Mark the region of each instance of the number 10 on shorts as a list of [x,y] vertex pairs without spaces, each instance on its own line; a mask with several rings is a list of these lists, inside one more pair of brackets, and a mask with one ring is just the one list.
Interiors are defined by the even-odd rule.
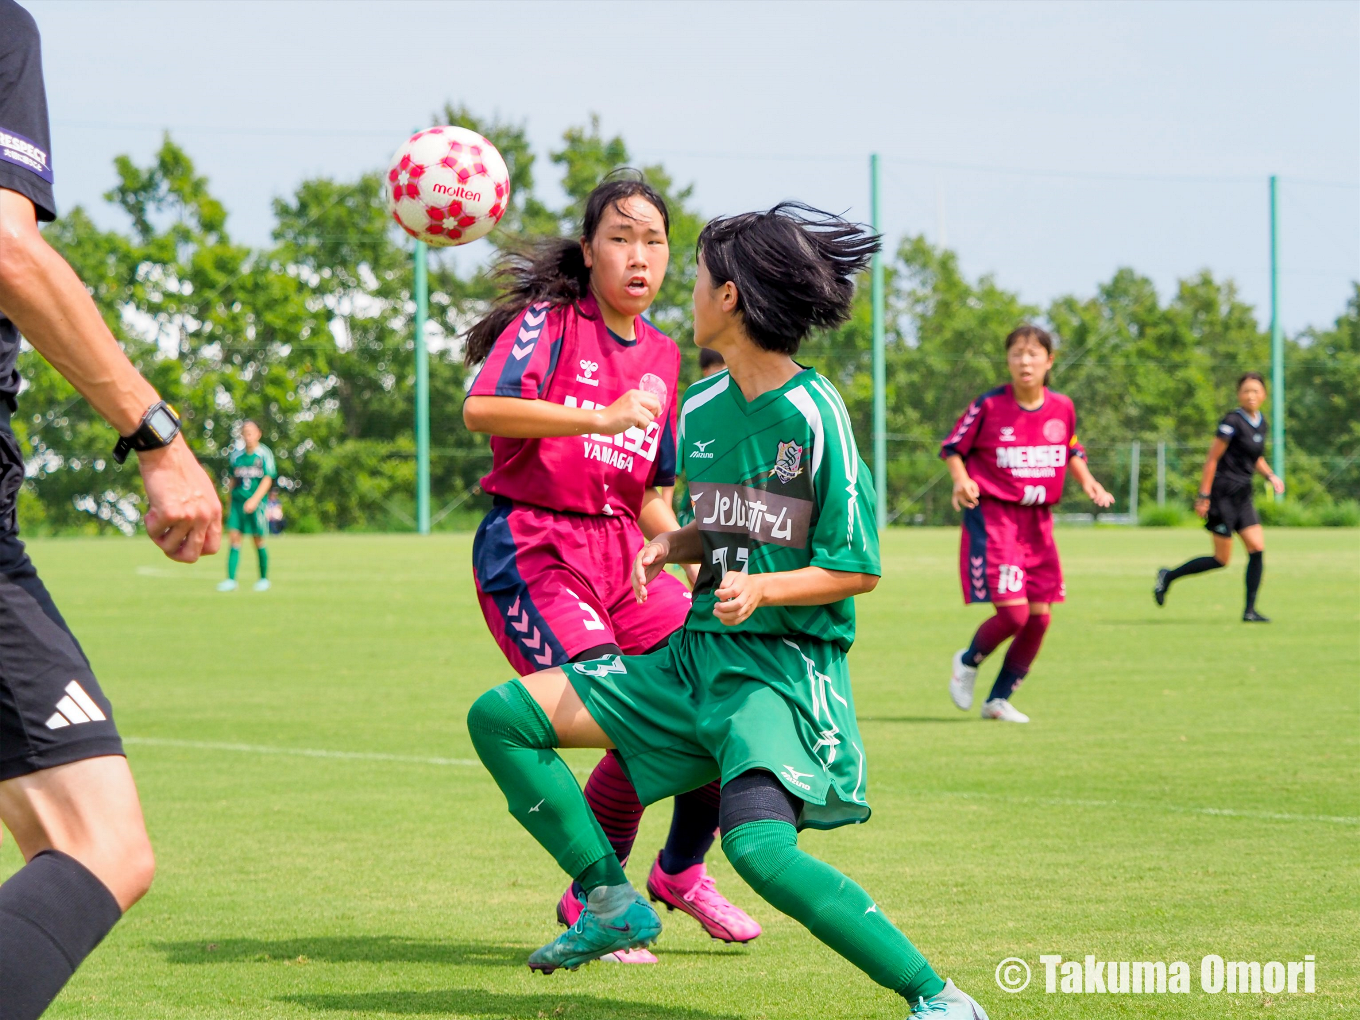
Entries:
[[1023,569],[1019,566],[1007,564],[1000,564],[998,570],[997,594],[1002,595],[1021,592],[1024,587],[1025,575]]

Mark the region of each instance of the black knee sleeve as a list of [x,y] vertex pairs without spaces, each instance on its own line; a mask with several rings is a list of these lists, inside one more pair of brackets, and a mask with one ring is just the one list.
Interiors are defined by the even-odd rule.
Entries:
[[796,826],[803,802],[790,794],[773,774],[764,770],[750,770],[734,778],[722,787],[719,814],[719,828],[724,836],[739,825],[752,821],[777,820]]
[[605,657],[611,655],[622,655],[623,653],[620,647],[614,643],[605,643],[583,650],[570,658],[568,662],[583,662]]
[[120,907],[109,889],[92,873],[72,857],[55,850],[42,851],[0,887],[0,1020],[37,1020],[83,961],[95,948],[121,917]]

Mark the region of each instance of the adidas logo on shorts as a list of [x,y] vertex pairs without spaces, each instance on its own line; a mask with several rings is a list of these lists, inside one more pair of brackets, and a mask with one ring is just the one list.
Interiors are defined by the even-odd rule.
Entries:
[[72,725],[106,720],[106,716],[96,703],[92,700],[77,681],[73,680],[65,688],[66,695],[57,704],[55,713],[45,722],[48,729],[55,730]]

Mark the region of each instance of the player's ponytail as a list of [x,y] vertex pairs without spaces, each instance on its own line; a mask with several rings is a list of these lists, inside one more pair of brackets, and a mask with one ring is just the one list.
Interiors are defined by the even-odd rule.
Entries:
[[[1008,352],[1014,344],[1022,340],[1034,340],[1042,346],[1052,356],[1054,349],[1054,341],[1052,335],[1038,327],[1027,323],[1013,330],[1005,339],[1005,348]],[[1051,371],[1045,374],[1043,385],[1048,386],[1050,382]]]
[[848,319],[854,294],[854,277],[868,267],[874,253],[880,250],[880,237],[857,224],[798,202],[783,202],[769,210],[714,219],[705,226],[698,240],[698,251],[716,287],[731,281],[737,287],[737,303],[746,333],[761,348],[793,355],[812,328],[833,328]]
[[669,235],[669,213],[664,199],[635,169],[621,168],[610,173],[587,197],[582,222],[581,239],[553,238],[525,242],[507,249],[501,256],[491,276],[501,292],[490,311],[466,333],[464,363],[473,366],[485,360],[499,336],[529,305],[544,302],[554,305],[576,304],[589,294],[590,270],[586,265],[581,243],[593,240],[604,212],[611,207],[622,212],[621,203],[630,198],[640,198],[654,206],[661,215],[665,230]]

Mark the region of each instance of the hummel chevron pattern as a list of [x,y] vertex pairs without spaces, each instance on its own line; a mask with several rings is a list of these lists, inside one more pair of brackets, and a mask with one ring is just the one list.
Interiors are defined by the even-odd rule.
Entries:
[[507,610],[507,618],[511,627],[521,635],[519,639],[526,648],[530,657],[536,662],[546,667],[552,665],[553,659],[552,650],[543,639],[540,630],[536,627],[532,627],[532,637],[528,633],[531,627],[528,608],[521,610],[522,596],[518,596]]
[[56,705],[56,710],[46,722],[46,727],[52,730],[63,728],[72,725],[106,720],[106,716],[99,707],[88,695],[77,681],[73,680],[65,688],[66,694]]
[[536,313],[533,308],[526,312],[518,335],[512,349],[512,356],[517,360],[522,360],[533,351],[546,319],[547,311],[547,306],[540,306]]
[[975,600],[986,600],[987,594],[984,561],[984,557],[970,556],[970,573]]

